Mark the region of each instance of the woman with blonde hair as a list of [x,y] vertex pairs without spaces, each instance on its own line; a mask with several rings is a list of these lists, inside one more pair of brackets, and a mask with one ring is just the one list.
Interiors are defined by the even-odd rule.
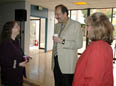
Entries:
[[110,46],[113,40],[113,32],[114,28],[113,26],[106,15],[102,13],[98,12],[97,12],[88,17],[86,21],[87,25],[86,29],[88,30],[88,37],[91,41],[87,48],[80,57],[78,61],[77,62],[74,77],[73,82],[73,86],[113,86],[113,52],[111,46]]

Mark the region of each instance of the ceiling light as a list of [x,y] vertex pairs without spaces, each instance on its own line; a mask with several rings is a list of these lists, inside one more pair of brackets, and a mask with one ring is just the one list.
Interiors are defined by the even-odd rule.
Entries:
[[85,2],[76,2],[73,4],[80,5],[85,5],[89,3]]

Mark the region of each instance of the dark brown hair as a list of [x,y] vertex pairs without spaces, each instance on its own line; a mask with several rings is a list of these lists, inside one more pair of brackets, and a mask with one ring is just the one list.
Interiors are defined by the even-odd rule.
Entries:
[[7,40],[11,39],[11,33],[13,28],[16,22],[17,23],[16,21],[15,21],[9,21],[5,23],[2,29],[1,35],[0,38],[0,44]]
[[66,13],[68,17],[68,8],[65,6],[61,4],[59,5],[58,5],[54,8],[56,9],[60,7],[63,14],[66,12]]
[[114,28],[112,24],[109,20],[107,16],[104,14],[100,12],[97,12],[93,14],[87,18],[87,23],[91,25],[93,30],[93,32],[90,38],[92,41],[103,40],[109,43],[110,45],[112,43],[113,39],[113,32]]

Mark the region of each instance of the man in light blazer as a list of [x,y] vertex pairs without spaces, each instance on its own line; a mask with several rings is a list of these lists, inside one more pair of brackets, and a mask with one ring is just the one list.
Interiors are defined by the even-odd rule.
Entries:
[[58,22],[55,26],[54,34],[58,34],[58,36],[53,36],[54,46],[53,45],[52,61],[52,66],[54,74],[55,86],[72,86],[73,74],[74,74],[75,66],[77,59],[78,59],[77,54],[77,49],[81,48],[83,43],[81,28],[81,26],[79,22],[72,20],[68,18],[68,9],[63,5],[59,5],[55,7],[55,17],[58,21]]

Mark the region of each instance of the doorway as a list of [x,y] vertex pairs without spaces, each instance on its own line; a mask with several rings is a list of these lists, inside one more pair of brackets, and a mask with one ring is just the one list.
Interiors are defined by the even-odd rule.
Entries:
[[30,49],[41,49],[45,50],[45,30],[46,24],[45,26],[46,22],[45,24],[45,18],[34,17],[30,17]]

